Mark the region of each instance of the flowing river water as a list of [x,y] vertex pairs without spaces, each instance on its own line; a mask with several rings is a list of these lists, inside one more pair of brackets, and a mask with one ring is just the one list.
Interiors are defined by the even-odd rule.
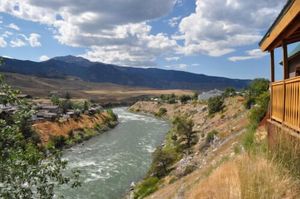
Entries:
[[114,111],[119,116],[119,125],[115,128],[74,147],[65,151],[64,158],[68,160],[68,170],[75,169],[80,171],[82,186],[76,189],[66,188],[59,189],[59,194],[63,195],[66,199],[120,199],[129,189],[131,183],[140,180],[147,172],[150,166],[152,160],[151,155],[155,148],[162,143],[166,134],[170,127],[168,122],[160,120],[150,116],[131,113],[127,111],[127,108],[115,108]]

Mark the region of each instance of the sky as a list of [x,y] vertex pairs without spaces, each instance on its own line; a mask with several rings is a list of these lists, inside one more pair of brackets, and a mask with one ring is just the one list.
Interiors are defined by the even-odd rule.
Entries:
[[[258,44],[285,4],[283,0],[146,0],[29,0],[0,0],[0,56],[33,61],[44,61],[53,57],[68,55],[81,56],[90,60],[124,66],[141,67],[153,67],[165,69],[180,70],[196,73],[233,78],[250,79],[261,77],[269,78],[269,55],[260,51]],[[282,68],[277,63],[276,70],[276,79],[282,78]],[[279,49],[275,51],[276,57],[276,62],[280,62],[283,52]],[[289,46],[289,51],[293,50],[293,46]]]

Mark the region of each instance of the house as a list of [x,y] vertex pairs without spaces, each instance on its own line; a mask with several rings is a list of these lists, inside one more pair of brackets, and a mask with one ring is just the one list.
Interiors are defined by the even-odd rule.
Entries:
[[221,91],[217,89],[214,89],[206,92],[202,92],[199,96],[198,94],[198,100],[208,100],[210,98],[220,96],[223,94],[223,91]]
[[[270,53],[270,59],[271,83],[270,88],[271,92],[270,109],[270,116],[268,122],[268,129],[269,143],[276,138],[276,136],[284,134],[295,137],[300,138],[299,131],[300,133],[300,70],[299,66],[300,60],[299,46],[288,56],[288,49],[289,45],[300,41],[300,0],[289,0],[284,8],[273,24],[263,38],[259,44],[262,51]],[[283,70],[283,80],[279,81],[275,81],[275,72],[274,49],[282,48],[283,62],[282,60]]]

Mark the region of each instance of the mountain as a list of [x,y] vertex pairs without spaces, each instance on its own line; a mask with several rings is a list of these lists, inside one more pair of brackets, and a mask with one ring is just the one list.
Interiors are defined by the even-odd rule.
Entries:
[[3,72],[17,73],[42,77],[53,78],[65,78],[71,76],[79,78],[85,81],[103,83],[112,83],[122,85],[138,87],[144,87],[160,89],[185,89],[198,90],[223,89],[227,87],[234,87],[238,89],[244,88],[249,84],[250,80],[231,79],[227,78],[210,76],[199,74],[195,74],[187,72],[171,70],[165,70],[153,68],[141,68],[125,67],[97,62],[91,62],[88,60],[80,57],[68,56],[63,57],[56,57],[44,62],[40,62],[26,61],[14,59],[4,58],[4,64],[0,67],[0,71]]

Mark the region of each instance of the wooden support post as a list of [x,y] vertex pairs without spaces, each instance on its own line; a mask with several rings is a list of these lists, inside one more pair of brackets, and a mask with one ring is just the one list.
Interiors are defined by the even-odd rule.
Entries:
[[271,82],[274,82],[275,80],[275,67],[274,54],[274,50],[272,50],[270,51],[271,59]]
[[274,54],[274,50],[272,50],[270,51],[271,65],[271,76],[270,91],[270,97],[269,112],[270,115],[269,118],[272,119],[272,114],[273,98],[273,89],[272,84],[275,80],[275,67]]
[[288,59],[287,45],[284,41],[282,46],[283,48],[283,61],[284,75],[284,79],[288,79],[289,78],[289,74]]
[[284,74],[283,87],[284,91],[283,102],[283,124],[285,121],[285,117],[286,113],[285,115],[286,109],[286,85],[285,80],[289,78],[289,74],[288,59],[288,52],[287,45],[285,41],[284,40],[282,45],[283,51],[283,62]]

